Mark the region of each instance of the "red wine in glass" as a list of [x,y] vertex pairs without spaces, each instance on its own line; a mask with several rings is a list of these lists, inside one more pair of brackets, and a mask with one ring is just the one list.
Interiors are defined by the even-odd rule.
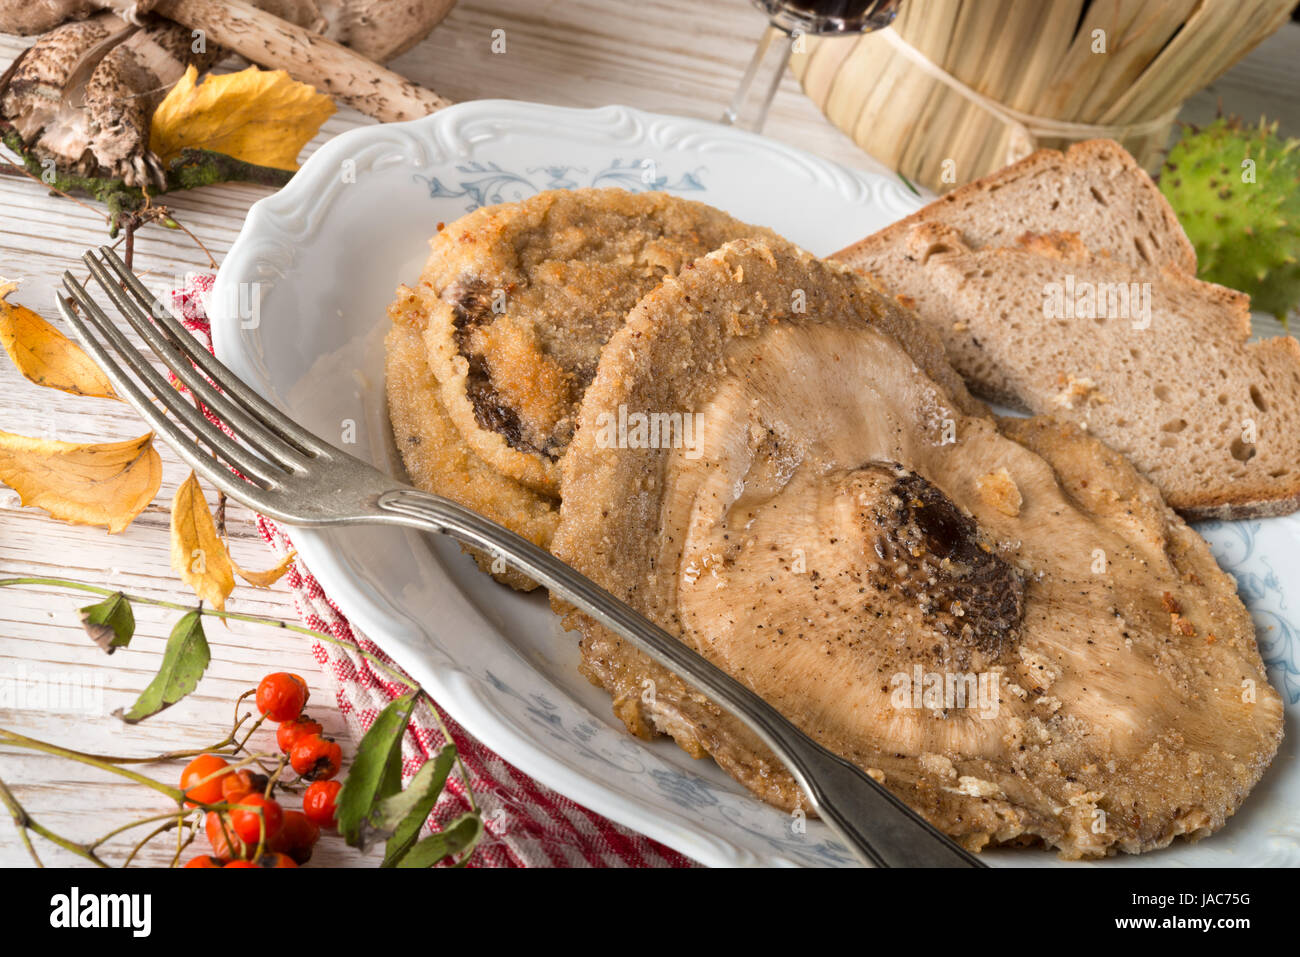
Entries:
[[795,44],[808,35],[843,35],[869,32],[886,27],[893,21],[903,0],[753,0],[754,4],[768,15],[770,23],[759,44],[732,103],[722,117],[723,123],[757,131],[761,129]]

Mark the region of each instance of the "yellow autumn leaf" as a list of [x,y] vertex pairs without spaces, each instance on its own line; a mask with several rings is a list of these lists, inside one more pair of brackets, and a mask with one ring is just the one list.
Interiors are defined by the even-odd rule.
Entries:
[[170,556],[172,567],[200,598],[219,610],[223,609],[225,600],[235,586],[232,565],[226,547],[218,535],[213,518],[195,475],[192,471],[186,481],[177,489],[172,503]]
[[17,288],[17,283],[0,279],[0,342],[20,373],[34,383],[74,394],[107,398],[117,398],[109,381],[82,349],[39,315],[25,307],[8,301],[8,295]]
[[249,584],[259,588],[270,588],[284,575],[292,564],[297,553],[290,551],[271,568],[264,571],[251,571],[241,568],[231,555],[230,559],[235,572]]
[[100,444],[76,443],[32,438],[0,431],[0,481],[17,491],[23,505],[41,508],[56,518],[76,524],[106,526],[111,534],[123,531],[152,500],[160,485],[162,472],[161,459],[152,444],[152,432],[131,440]]
[[285,70],[267,71],[252,67],[233,74],[207,75],[199,83],[197,71],[192,65],[156,109],[152,121],[150,148],[166,165],[188,147],[217,152],[254,165],[294,171],[298,170],[297,155],[335,109],[332,100],[310,86],[291,79]]

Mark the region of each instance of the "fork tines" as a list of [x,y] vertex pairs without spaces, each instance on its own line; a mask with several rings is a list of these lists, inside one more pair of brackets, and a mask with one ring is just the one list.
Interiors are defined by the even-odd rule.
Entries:
[[[88,251],[82,259],[118,311],[164,365],[193,395],[197,408],[156,369],[146,355],[139,351],[70,271],[62,279],[67,295],[59,294],[59,310],[75,331],[89,354],[104,371],[120,397],[129,402],[191,467],[228,492],[236,485],[242,496],[257,495],[247,482],[271,490],[293,474],[304,471],[308,462],[323,450],[320,442],[266,402],[202,347],[109,248],[102,246],[97,255]],[[208,411],[241,438],[238,443],[204,413]]]

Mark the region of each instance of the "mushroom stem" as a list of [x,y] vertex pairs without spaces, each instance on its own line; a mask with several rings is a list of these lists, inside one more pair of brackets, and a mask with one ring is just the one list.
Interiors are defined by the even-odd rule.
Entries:
[[399,121],[423,116],[449,105],[450,101],[341,45],[266,12],[243,0],[159,0],[154,11],[203,35],[205,42],[231,49],[262,67],[285,70],[292,76],[381,121]]

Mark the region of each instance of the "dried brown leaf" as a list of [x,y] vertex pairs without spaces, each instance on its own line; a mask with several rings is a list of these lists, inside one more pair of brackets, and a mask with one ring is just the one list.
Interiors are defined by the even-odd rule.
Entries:
[[0,279],[0,342],[18,370],[31,382],[73,394],[107,398],[117,398],[107,378],[82,349],[44,319],[28,308],[8,301],[7,296],[17,287],[16,283]]
[[290,568],[296,556],[296,552],[291,551],[271,568],[264,571],[252,571],[241,568],[231,555],[230,560],[235,572],[246,582],[254,587],[269,588],[275,584]]
[[153,445],[153,432],[131,440],[99,444],[76,443],[32,438],[0,431],[0,481],[17,491],[23,505],[41,508],[62,521],[107,527],[110,533],[121,532],[150,502],[158,491],[162,474],[161,460]]
[[222,75],[205,74],[201,81],[192,65],[159,105],[152,118],[151,149],[166,163],[179,156],[185,148],[210,150],[258,166],[293,171],[298,169],[297,156],[335,110],[332,100],[309,85],[294,80],[284,70],[268,71],[253,67],[234,73]]
[[235,584],[232,564],[225,546],[217,532],[213,518],[195,474],[190,475],[179,487],[173,499],[171,521],[171,563],[184,582],[192,588],[200,599],[220,610]]

